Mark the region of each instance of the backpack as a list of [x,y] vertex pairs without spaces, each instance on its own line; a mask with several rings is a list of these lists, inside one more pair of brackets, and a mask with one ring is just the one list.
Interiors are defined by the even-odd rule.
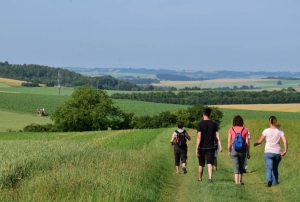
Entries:
[[245,144],[243,139],[242,136],[242,134],[244,129],[244,127],[240,133],[237,133],[235,132],[233,126],[232,129],[235,134],[234,142],[233,143],[233,147],[236,151],[240,151],[244,148],[244,144]]
[[176,130],[174,131],[177,133],[176,144],[177,145],[180,147],[182,147],[186,146],[186,134],[185,136],[186,131],[184,130],[181,132],[180,132]]

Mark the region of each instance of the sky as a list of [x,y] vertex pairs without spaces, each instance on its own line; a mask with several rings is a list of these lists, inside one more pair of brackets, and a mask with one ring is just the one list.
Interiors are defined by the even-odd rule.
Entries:
[[283,71],[300,72],[300,0],[294,0],[41,0],[1,0],[0,5],[0,62],[7,61],[11,64],[36,64],[54,67],[114,68],[135,68],[214,71],[220,70],[237,71]]

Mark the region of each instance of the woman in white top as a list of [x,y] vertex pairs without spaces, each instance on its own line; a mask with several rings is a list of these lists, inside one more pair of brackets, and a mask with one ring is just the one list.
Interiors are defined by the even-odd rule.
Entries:
[[[259,140],[255,143],[254,142],[254,146],[256,146],[260,144],[266,139],[265,150],[264,157],[266,165],[266,178],[268,187],[278,184],[278,166],[280,162],[282,157],[287,153],[287,141],[283,131],[277,127],[281,125],[277,124],[277,120],[275,116],[271,116],[269,119],[270,128],[265,129],[262,134],[262,135]],[[279,143],[281,138],[284,144],[284,152],[281,151],[281,148]]]

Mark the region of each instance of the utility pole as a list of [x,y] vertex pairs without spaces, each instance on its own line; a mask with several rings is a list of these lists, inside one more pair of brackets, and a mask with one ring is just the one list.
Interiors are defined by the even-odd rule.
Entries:
[[61,78],[60,71],[58,68],[58,95],[61,95],[61,91],[60,80]]

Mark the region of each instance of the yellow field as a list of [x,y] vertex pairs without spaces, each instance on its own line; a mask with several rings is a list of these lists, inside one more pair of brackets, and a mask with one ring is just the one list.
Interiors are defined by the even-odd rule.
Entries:
[[228,105],[213,105],[220,108],[238,109],[249,110],[256,110],[267,111],[271,111],[290,112],[300,112],[300,103],[296,103],[298,104],[246,104]]
[[5,78],[0,78],[0,82],[3,83],[4,83],[11,86],[21,86],[21,84],[25,81],[11,79]]
[[[2,83],[12,86],[21,86],[21,84],[25,81],[11,79],[5,78],[0,78],[0,83]],[[41,86],[46,86],[43,84],[38,84]]]

